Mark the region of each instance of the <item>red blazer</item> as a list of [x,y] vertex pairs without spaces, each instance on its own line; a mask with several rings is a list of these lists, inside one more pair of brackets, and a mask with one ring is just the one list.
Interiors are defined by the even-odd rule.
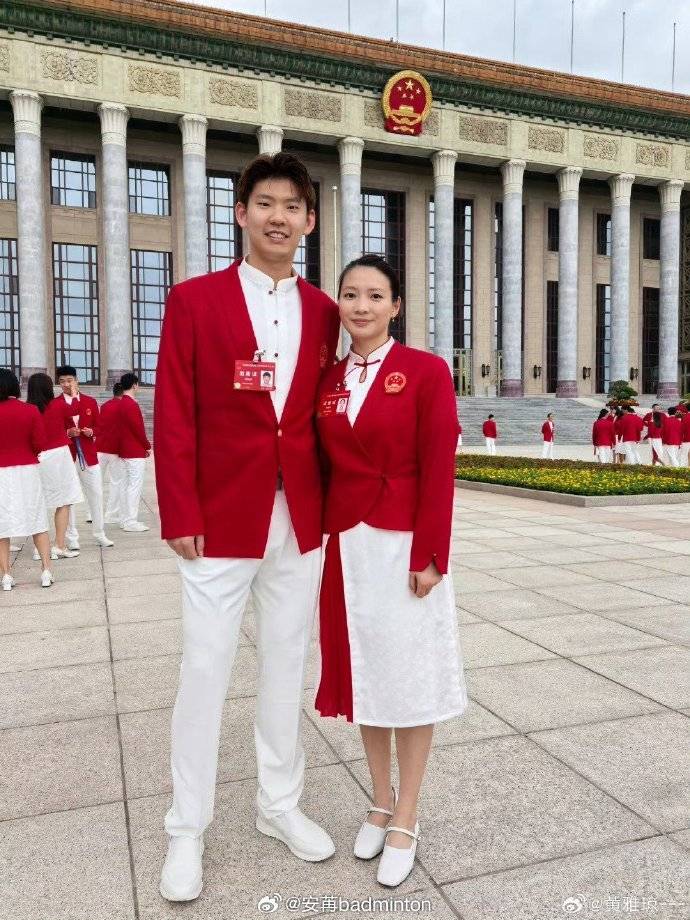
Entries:
[[[95,444],[95,434],[98,428],[99,416],[98,404],[93,397],[80,393],[69,405],[66,401],[63,394],[57,397],[55,401],[62,404],[64,415],[65,430],[75,427],[73,416],[78,415],[79,419],[79,427],[85,427],[91,429],[95,433],[90,437],[80,433],[80,439],[85,461],[88,466],[92,466],[98,464],[97,450]],[[77,455],[72,438],[69,438],[69,444],[73,459],[77,460]]]
[[665,416],[663,420],[662,431],[662,440],[663,444],[671,446],[680,446],[682,442],[682,422],[680,418],[676,416]]
[[64,420],[64,401],[60,398],[54,398],[46,407],[43,413],[43,420],[46,432],[46,450],[67,446],[69,442],[66,432]]
[[641,438],[641,433],[644,427],[644,421],[638,414],[625,412],[620,421],[620,430],[623,442],[639,442]]
[[47,439],[43,419],[37,407],[15,398],[0,401],[0,467],[38,464],[38,454],[46,449]]
[[96,446],[99,453],[118,454],[120,445],[119,411],[121,399],[112,397],[100,406],[99,420],[97,432]]
[[541,431],[544,441],[549,442],[554,441],[554,433],[555,429],[552,422],[545,421],[542,426]]
[[[654,413],[649,411],[645,416],[643,420],[647,428],[647,437],[650,439],[658,439],[662,437],[662,427],[657,427],[654,423]],[[663,413],[659,413],[662,417],[663,422]]]
[[482,431],[484,437],[497,438],[497,426],[495,420],[488,420],[488,419],[483,422]]
[[681,435],[683,443],[690,442],[690,413],[686,413],[682,416],[681,423]]
[[[441,573],[447,573],[453,505],[455,464],[458,429],[456,398],[450,373],[444,361],[434,355],[395,343],[384,360],[353,426],[343,414],[317,418],[317,425],[327,467],[324,530],[328,534],[347,530],[361,522],[377,528],[413,532],[409,571],[422,571],[433,560]],[[329,371],[320,388],[320,396],[342,383],[347,361],[343,360]],[[400,392],[386,392],[386,378],[396,372],[405,376],[406,383]]]
[[227,269],[190,279],[173,287],[168,295],[159,352],[154,405],[154,457],[163,539],[204,534],[207,557],[263,558],[275,497],[278,469],[282,472],[289,512],[301,553],[321,546],[322,487],[314,421],[316,391],[324,369],[333,363],[339,331],[338,308],[329,297],[300,278],[297,282],[302,304],[302,333],[297,367],[279,426],[269,393],[234,390],[234,359],[251,360],[258,347],[241,286],[237,262]]
[[592,438],[594,447],[609,447],[613,448],[615,445],[615,438],[614,421],[611,417],[598,420],[593,423]]
[[119,401],[116,423],[119,431],[119,446],[118,455],[123,459],[146,458],[151,446],[146,434],[141,408],[133,397],[124,394]]

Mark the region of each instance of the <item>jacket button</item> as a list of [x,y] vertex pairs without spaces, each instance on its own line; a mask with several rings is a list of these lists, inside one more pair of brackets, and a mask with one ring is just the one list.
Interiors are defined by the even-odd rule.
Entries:
[[277,435],[278,437],[282,437],[282,429],[279,428],[277,431]]

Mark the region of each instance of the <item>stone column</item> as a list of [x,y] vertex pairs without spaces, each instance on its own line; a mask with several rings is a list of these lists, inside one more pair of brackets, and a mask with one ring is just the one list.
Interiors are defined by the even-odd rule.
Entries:
[[680,251],[680,201],[684,183],[680,180],[669,180],[659,185],[662,213],[661,222],[660,281],[659,317],[658,398],[670,402],[678,399],[678,342],[679,320],[679,273]]
[[207,185],[206,174],[206,138],[207,120],[204,116],[189,114],[181,117],[178,123],[182,133],[183,151],[184,217],[185,237],[185,278],[206,274],[208,270]]
[[522,202],[523,177],[526,165],[525,160],[513,159],[503,164],[501,168],[503,179],[503,259],[502,280],[503,284],[502,315],[502,333],[503,377],[501,389],[501,396],[518,397],[523,395],[522,366]]
[[629,310],[630,288],[630,204],[632,187],[635,177],[630,174],[621,174],[610,178],[609,182],[612,196],[612,245],[611,268],[611,382],[618,380],[629,380]]
[[583,169],[576,167],[566,167],[557,174],[560,200],[559,207],[559,275],[558,298],[558,340],[557,397],[576,397],[578,393],[577,378],[578,320],[578,245],[579,223],[579,184]]
[[132,326],[128,202],[127,134],[128,110],[123,104],[103,103],[98,106],[102,136],[102,193],[103,239],[105,280],[107,387],[111,387],[126,372],[132,370]]
[[449,150],[442,150],[434,153],[432,158],[434,175],[434,277],[435,299],[435,353],[446,361],[452,374],[453,366],[453,248],[454,226],[454,177],[457,152]]
[[284,133],[282,128],[270,125],[266,125],[258,128],[256,133],[259,144],[259,154],[273,155],[281,151],[283,135]]
[[41,138],[41,112],[44,102],[36,92],[16,89],[9,94],[14,114],[15,144],[16,192],[18,272],[19,280],[21,376],[24,383],[34,372],[46,372],[48,365],[48,352],[46,315],[47,309],[44,188],[43,184]]
[[[361,169],[364,140],[356,137],[346,137],[338,143],[340,163],[340,267],[341,271],[348,263],[362,254],[362,214],[361,191]],[[349,334],[343,328],[342,335],[342,354],[346,353],[351,343]]]

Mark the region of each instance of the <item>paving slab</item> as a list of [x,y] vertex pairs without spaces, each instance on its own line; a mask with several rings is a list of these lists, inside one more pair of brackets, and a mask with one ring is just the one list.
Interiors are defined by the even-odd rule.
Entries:
[[662,648],[653,648],[606,654],[586,656],[575,659],[578,663],[666,706],[677,709],[690,706],[690,649],[676,646],[667,646]]
[[109,661],[97,664],[72,666],[0,673],[0,729],[54,722],[62,722],[114,713],[115,709],[111,668]]

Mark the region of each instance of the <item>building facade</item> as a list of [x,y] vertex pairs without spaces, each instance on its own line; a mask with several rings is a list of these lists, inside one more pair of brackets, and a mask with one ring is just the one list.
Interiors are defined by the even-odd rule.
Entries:
[[[690,97],[497,63],[160,0],[144,4],[104,0],[5,0],[0,9],[0,363],[27,374],[65,362],[77,365],[82,381],[102,386],[132,367],[152,385],[166,291],[178,280],[225,266],[242,254],[243,239],[233,215],[235,181],[255,153],[289,150],[305,159],[318,189],[318,229],[299,247],[298,270],[333,295],[341,266],[364,250],[384,253],[401,273],[404,307],[393,333],[411,346],[434,349],[452,365],[460,394],[585,396],[606,391],[612,380],[629,379],[638,390],[671,400],[690,389],[690,145]],[[421,136],[402,136],[385,132],[380,93],[391,75],[409,68],[426,76],[435,100]]]

